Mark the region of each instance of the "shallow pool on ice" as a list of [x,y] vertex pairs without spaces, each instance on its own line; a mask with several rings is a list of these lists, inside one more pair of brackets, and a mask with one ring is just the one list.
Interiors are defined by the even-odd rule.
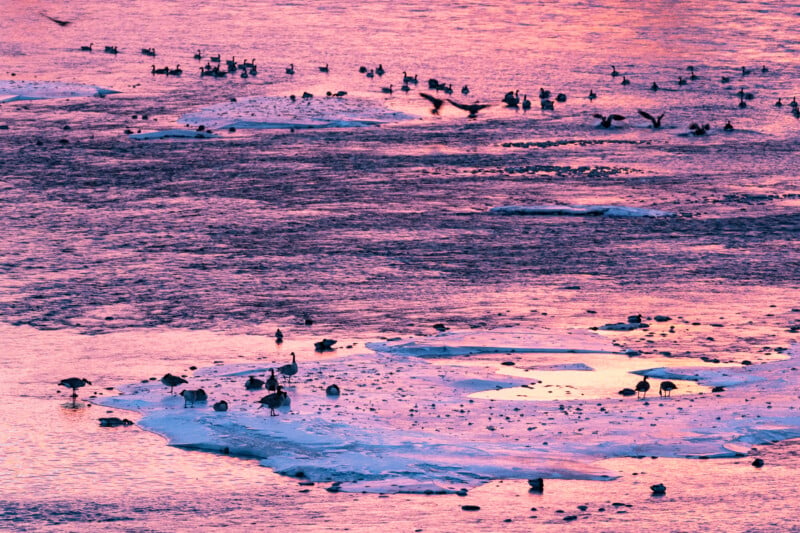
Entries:
[[[269,368],[287,363],[222,365],[198,370],[186,388],[205,388],[209,402],[193,408],[184,408],[183,398],[171,395],[158,381],[120,386],[121,396],[96,400],[106,406],[138,410],[142,427],[167,437],[172,445],[259,458],[263,465],[287,475],[318,482],[340,482],[339,490],[373,492],[456,492],[498,478],[610,479],[612,473],[593,465],[598,459],[618,456],[709,457],[747,453],[751,445],[800,436],[800,415],[794,405],[798,392],[794,359],[749,366],[721,366],[698,362],[696,367],[687,366],[687,360],[666,360],[683,366],[677,370],[663,367],[665,360],[630,358],[617,352],[604,338],[581,333],[560,336],[561,344],[553,344],[559,336],[501,332],[448,333],[438,336],[370,344],[371,352],[310,361],[303,353],[299,355],[299,372],[291,384],[285,384],[291,398],[291,408],[282,408],[275,418],[256,403],[266,392],[245,390],[246,375],[264,376]],[[547,400],[518,397],[517,391],[534,391],[569,376],[576,379],[571,396],[562,392]],[[614,392],[639,380],[630,370],[651,376],[653,387],[647,401],[621,397]],[[678,391],[670,398],[658,398],[658,377],[677,380]],[[703,387],[720,383],[730,386],[725,392],[685,394],[692,386]],[[598,387],[607,393],[585,395],[580,383],[611,381]],[[343,392],[337,399],[325,395],[326,386],[337,383]],[[227,400],[228,412],[215,412],[209,406],[219,400]],[[589,382],[577,381],[577,376],[589,377]],[[511,357],[514,366],[503,366]]]
[[652,209],[624,206],[602,205],[540,205],[538,206],[500,206],[489,209],[491,213],[500,215],[551,216],[595,216],[618,217],[668,217],[675,216],[675,213],[668,212]]

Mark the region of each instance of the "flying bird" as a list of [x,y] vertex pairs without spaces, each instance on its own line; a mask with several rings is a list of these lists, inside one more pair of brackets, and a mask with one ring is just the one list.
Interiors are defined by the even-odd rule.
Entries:
[[663,113],[657,117],[655,117],[646,112],[642,110],[638,110],[638,113],[643,117],[651,121],[653,128],[657,129],[661,127],[661,121],[665,113]]
[[72,23],[69,21],[65,21],[54,18],[49,16],[42,12],[41,11],[40,15],[63,27],[68,25]]
[[600,126],[604,128],[611,128],[613,120],[620,121],[625,120],[625,117],[617,114],[612,114],[606,117],[600,114],[594,114],[593,116],[601,120]]
[[433,109],[431,111],[432,114],[437,115],[439,114],[439,110],[443,104],[444,100],[435,97],[429,94],[425,93],[419,93],[419,95],[429,101],[433,105]]
[[491,106],[488,104],[462,104],[450,99],[447,100],[454,106],[458,108],[469,112],[468,118],[475,118],[480,110],[484,109]]

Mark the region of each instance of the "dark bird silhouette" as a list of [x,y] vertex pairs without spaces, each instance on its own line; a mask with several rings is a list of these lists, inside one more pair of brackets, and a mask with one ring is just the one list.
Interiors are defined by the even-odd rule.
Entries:
[[624,76],[621,82],[621,85],[625,86],[630,85],[630,81],[625,77]]
[[198,389],[194,390],[185,390],[181,391],[180,395],[185,398],[185,402],[184,407],[186,408],[190,403],[193,408],[196,402],[203,402],[207,400],[207,396],[206,392],[202,389]]
[[697,136],[701,136],[706,134],[710,129],[710,125],[706,124],[701,126],[696,123],[692,123],[689,125],[689,129],[693,135]]
[[447,99],[452,105],[469,113],[468,118],[475,118],[480,110],[487,108],[490,104],[462,104],[451,99]]
[[556,97],[556,101],[560,103],[566,102],[567,100],[567,95],[563,93],[558,93]]
[[72,389],[72,402],[74,408],[76,405],[77,389],[91,383],[90,381],[84,378],[77,378],[74,377],[70,378],[64,379],[59,382],[59,385],[68,388]]
[[540,88],[539,94],[539,98],[542,99],[546,99],[550,98],[551,94],[551,91]]
[[326,395],[329,396],[339,396],[340,394],[340,389],[337,384],[332,384],[326,388]]
[[40,15],[59,25],[63,27],[68,25],[72,23],[69,21],[65,21],[54,18],[42,12],[41,11]]
[[224,412],[228,410],[228,402],[224,400],[219,400],[221,401],[216,402],[213,406],[214,411],[219,412]]
[[620,75],[618,71],[616,70],[615,66],[612,65],[612,70],[611,75],[612,77],[616,77]]
[[523,95],[522,105],[522,109],[525,111],[531,109],[532,105],[531,101],[527,99],[527,95]]
[[174,387],[183,384],[188,383],[186,380],[178,376],[173,375],[168,373],[159,380],[166,386],[170,387],[170,394],[174,393],[173,391]]
[[778,98],[778,99],[774,105],[777,107],[782,107],[783,105],[781,98]]
[[587,97],[589,100],[593,100],[597,98],[596,92],[595,94],[593,90],[590,90],[590,91]]
[[724,131],[733,131],[734,129],[730,121],[727,121],[723,128]]
[[324,73],[328,73],[329,71],[329,67],[327,63],[323,66],[318,67],[320,72]]
[[432,114],[437,115],[439,114],[439,111],[445,100],[438,98],[426,93],[419,93],[419,95],[429,101],[433,105],[433,109],[431,111]]
[[507,107],[517,108],[520,102],[519,95],[519,90],[516,91],[510,91],[506,93],[501,101],[506,104]]
[[593,116],[601,120],[600,126],[604,128],[611,128],[613,120],[620,121],[625,120],[625,117],[617,114],[612,114],[606,117],[600,114],[594,114]]
[[275,342],[279,344],[283,342],[283,338],[284,336],[282,331],[278,328],[275,333]]
[[247,390],[256,390],[260,389],[264,386],[265,382],[264,381],[254,377],[255,376],[250,376],[244,385]]
[[635,389],[637,393],[637,400],[640,394],[642,399],[645,397],[647,392],[650,388],[650,384],[647,382],[648,376],[644,376],[642,380],[637,383]]
[[296,357],[294,352],[291,352],[292,358],[292,363],[279,367],[278,370],[282,375],[286,376],[288,382],[291,377],[297,374],[298,370],[298,366],[296,362]]
[[274,409],[281,407],[288,396],[279,385],[274,393],[262,397],[257,403],[260,403],[262,407],[266,406],[270,408],[270,416],[278,416]]
[[288,75],[293,75],[295,72],[293,63],[292,65],[291,63],[289,67],[285,69],[285,73]]
[[638,110],[638,113],[643,117],[651,121],[653,128],[657,129],[661,127],[661,121],[665,114],[663,113],[657,117],[655,117],[646,112],[642,110]]
[[269,378],[266,379],[265,388],[268,390],[273,391],[277,390],[278,385],[278,381],[275,375],[274,369],[270,369],[271,374]]
[[653,82],[650,88],[653,91],[658,91],[660,88],[656,82]]
[[461,90],[462,94],[466,96],[467,95],[470,93],[470,90],[468,86],[466,85],[464,85]]
[[554,110],[554,102],[548,99],[544,99],[540,101],[541,109],[544,110]]
[[334,345],[337,341],[333,339],[324,338],[323,340],[314,343],[315,351],[320,352],[332,350]]
[[669,397],[672,390],[678,389],[677,387],[673,382],[669,381],[664,381],[660,383],[659,391],[659,395],[662,396]]
[[93,43],[89,43],[91,44],[87,46],[85,45],[83,45],[80,47],[81,51],[90,51],[91,53],[92,49]]
[[111,427],[128,426],[133,425],[133,422],[128,419],[121,419],[117,417],[105,417],[103,418],[99,418],[100,426],[103,427]]

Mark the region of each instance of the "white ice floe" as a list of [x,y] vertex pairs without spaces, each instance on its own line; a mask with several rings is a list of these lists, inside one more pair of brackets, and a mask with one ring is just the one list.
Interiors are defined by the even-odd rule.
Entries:
[[491,208],[490,213],[504,215],[527,215],[550,216],[596,216],[619,217],[665,217],[676,216],[674,213],[651,209],[621,206],[601,205],[576,205],[572,206],[562,205],[545,205],[541,206],[502,206]]
[[194,139],[206,139],[219,137],[218,135],[205,131],[187,130],[172,129],[166,130],[133,134],[129,135],[128,137],[135,140],[153,140],[173,138]]
[[95,86],[72,83],[45,81],[0,80],[0,103],[24,100],[51,99],[75,97],[103,97],[110,94],[119,93],[116,91]]
[[378,101],[348,96],[343,98],[330,97],[298,98],[293,102],[286,96],[263,96],[259,97],[240,98],[234,101],[211,105],[181,116],[178,122],[193,125],[203,125],[214,128],[266,129],[355,127],[377,125],[408,120],[416,117],[386,108]]
[[[452,493],[496,479],[564,478],[609,479],[615,475],[594,465],[598,459],[622,456],[715,457],[746,453],[752,445],[800,436],[800,414],[794,406],[799,390],[795,359],[748,366],[714,364],[677,358],[650,360],[652,367],[673,362],[681,368],[647,368],[648,360],[615,353],[608,341],[598,336],[579,334],[558,336],[502,332],[474,332],[370,344],[374,352],[314,360],[311,354],[298,354],[299,373],[286,388],[291,398],[291,408],[282,408],[274,418],[256,402],[268,392],[244,390],[247,375],[263,376],[284,362],[223,365],[198,370],[186,388],[202,388],[210,395],[207,404],[185,409],[183,400],[156,381],[120,386],[121,396],[95,400],[105,406],[134,410],[142,414],[139,426],[165,436],[172,445],[253,457],[277,472],[318,482],[335,482],[337,491]],[[620,397],[616,391],[639,380],[629,370],[650,376],[654,385],[646,401]],[[658,398],[658,378],[678,381],[672,398]],[[335,399],[325,395],[326,386],[336,383],[343,393]],[[230,406],[227,412],[214,412],[210,405],[224,398]],[[722,393],[699,392],[719,383],[729,387]],[[535,391],[540,395],[535,402],[524,395]],[[511,357],[515,366],[502,366]],[[593,386],[601,392],[587,393]]]

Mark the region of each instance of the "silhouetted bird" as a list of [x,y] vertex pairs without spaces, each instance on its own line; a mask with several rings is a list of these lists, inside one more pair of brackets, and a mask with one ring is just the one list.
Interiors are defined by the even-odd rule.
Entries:
[[294,65],[292,64],[289,65],[291,66],[287,68],[286,67],[285,72],[287,75],[291,75],[295,74]]
[[100,426],[103,427],[111,427],[128,426],[133,425],[133,422],[127,419],[121,419],[117,417],[105,417],[103,418],[99,418]]
[[298,366],[296,363],[296,357],[294,352],[291,352],[292,358],[292,363],[279,367],[278,370],[282,375],[286,376],[289,382],[291,377],[297,374],[298,370]]
[[727,121],[723,128],[724,131],[733,131],[734,129],[730,121]]
[[276,343],[281,343],[283,342],[283,338],[284,336],[281,330],[278,328],[274,334]]
[[340,390],[338,386],[339,385],[333,384],[326,388],[326,395],[331,396],[339,396],[340,394]]
[[612,70],[611,75],[612,77],[616,77],[620,75],[618,71],[616,70],[615,66],[612,65]]
[[701,126],[696,123],[689,124],[689,129],[693,135],[697,136],[701,136],[706,134],[710,129],[710,125],[706,124]]
[[468,118],[475,118],[480,110],[487,108],[490,104],[462,104],[450,99],[447,100],[454,106],[465,111],[469,112]]
[[169,373],[162,377],[160,381],[166,386],[170,387],[170,394],[174,393],[173,391],[174,387],[182,384],[189,383],[184,379]]
[[84,378],[77,378],[74,377],[70,378],[64,379],[59,382],[59,385],[64,387],[69,388],[73,391],[71,396],[73,401],[73,407],[76,407],[77,389],[91,383],[90,381]]
[[621,82],[621,85],[626,86],[630,84],[630,81],[625,77],[624,76]]
[[278,416],[274,409],[281,407],[284,403],[285,397],[289,396],[284,392],[280,386],[278,386],[276,392],[265,396],[260,399],[257,403],[260,403],[262,407],[266,406],[270,408],[270,416]]
[[612,114],[606,117],[600,114],[594,114],[593,116],[601,120],[600,126],[604,128],[611,128],[613,121],[620,121],[625,120],[625,117],[617,114]]
[[650,384],[647,382],[648,376],[644,376],[642,380],[637,383],[635,389],[637,393],[637,399],[641,393],[641,398],[645,397],[647,392],[650,388]]
[[206,392],[202,389],[198,389],[194,390],[185,390],[181,391],[180,395],[185,398],[185,402],[184,407],[186,408],[190,403],[193,408],[196,402],[203,402],[207,400],[207,396]]
[[260,389],[264,386],[265,382],[262,380],[258,379],[251,375],[245,383],[245,388],[248,390],[255,390]]
[[90,51],[91,53],[92,49],[93,43],[89,43],[91,44],[87,46],[85,45],[83,45],[80,47],[81,51]]
[[327,73],[329,72],[329,67],[327,63],[323,66],[318,67],[320,72]]
[[228,410],[228,402],[224,400],[219,400],[221,401],[216,402],[213,406],[214,411],[220,412],[224,412]]
[[660,385],[659,391],[659,395],[669,397],[672,390],[678,389],[677,387],[673,382],[669,381],[663,381]]
[[65,21],[54,18],[49,16],[42,12],[40,15],[63,27],[68,25],[72,23],[69,21]]
[[443,104],[444,100],[435,97],[429,94],[425,93],[419,93],[419,95],[429,101],[433,105],[433,109],[431,111],[432,114],[437,115],[439,114],[439,110]]
[[266,379],[265,388],[268,390],[273,391],[277,390],[278,385],[278,381],[275,375],[274,369],[270,369],[271,374],[270,377]]
[[638,113],[643,117],[651,121],[653,128],[657,129],[661,127],[661,121],[665,113],[663,113],[657,117],[654,117],[648,113],[642,110],[638,110]]

